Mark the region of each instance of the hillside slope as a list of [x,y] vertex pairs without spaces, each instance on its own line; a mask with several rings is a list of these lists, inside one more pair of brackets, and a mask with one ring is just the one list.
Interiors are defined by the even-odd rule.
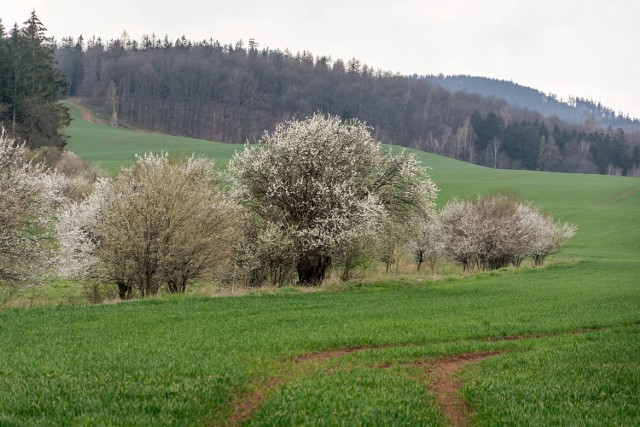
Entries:
[[[636,216],[640,209],[640,181],[634,178],[583,174],[575,174],[493,169],[419,151],[409,150],[417,155],[429,169],[429,173],[440,189],[439,204],[443,205],[450,198],[502,190],[508,190],[541,206],[560,220],[571,222],[579,226],[577,235],[562,253],[580,256],[599,256],[632,260],[640,254],[640,229]],[[75,104],[67,102],[74,121],[68,130],[71,138],[68,148],[86,160],[99,163],[113,172],[121,166],[131,164],[135,159],[135,154],[141,154],[148,151],[204,155],[214,158],[222,166],[226,164],[236,150],[243,149],[240,145],[219,143],[208,141],[111,127],[83,120],[80,108]]]
[[[373,69],[355,59],[345,62],[327,57],[315,57],[311,53],[249,48],[221,44],[213,40],[165,45],[140,49],[113,41],[104,44],[98,39],[89,43],[85,50],[58,49],[55,54],[61,64],[70,62],[83,65],[78,70],[65,68],[69,79],[79,83],[67,95],[81,98],[94,107],[103,108],[109,104],[109,117],[116,111],[120,124],[162,133],[226,142],[241,143],[261,137],[263,132],[273,130],[277,123],[296,117],[304,118],[318,111],[345,119],[358,119],[367,123],[378,140],[484,165],[518,169],[630,175],[640,174],[640,151],[632,152],[634,146],[640,144],[640,135],[624,135],[584,120],[569,124],[555,116],[546,118],[529,106],[520,108],[495,97],[486,97],[464,91],[452,92],[419,76],[405,76]],[[611,110],[601,109],[602,114],[611,115]],[[580,100],[580,105],[587,105],[587,100]],[[99,68],[100,73],[88,72]]]
[[599,103],[580,98],[573,98],[565,102],[558,100],[555,96],[546,94],[538,90],[511,82],[483,77],[459,75],[449,76],[438,75],[440,76],[425,76],[426,80],[453,92],[464,92],[473,93],[488,97],[492,97],[506,101],[510,105],[535,111],[546,117],[555,116],[568,123],[582,125],[590,121],[592,125],[600,126],[604,128],[611,127],[615,129],[621,128],[626,132],[633,132],[640,131],[640,120],[622,114]]
[[147,152],[157,152],[164,151],[175,154],[200,155],[205,155],[216,158],[221,164],[226,164],[234,152],[241,147],[240,145],[224,144],[216,142],[143,131],[139,131],[118,127],[111,127],[101,123],[100,119],[87,121],[87,114],[83,114],[84,106],[76,100],[68,100],[63,103],[69,108],[72,124],[66,131],[70,137],[66,148],[74,152],[87,161],[99,164],[106,169],[113,172],[117,171],[121,166],[132,164],[135,160],[135,155]]

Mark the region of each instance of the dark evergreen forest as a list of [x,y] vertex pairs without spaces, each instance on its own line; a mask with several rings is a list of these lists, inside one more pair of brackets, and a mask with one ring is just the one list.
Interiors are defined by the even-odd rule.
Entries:
[[463,92],[452,92],[419,76],[404,76],[371,68],[356,59],[346,61],[304,52],[293,52],[260,48],[252,39],[247,47],[241,42],[224,45],[213,39],[193,43],[184,37],[174,40],[145,35],[141,40],[133,40],[125,34],[119,39],[105,42],[95,37],[89,40],[65,38],[57,45],[55,56],[61,69],[69,79],[68,96],[80,97],[91,104],[117,114],[120,125],[234,143],[250,141],[273,129],[277,122],[295,117],[302,118],[318,111],[339,116],[344,119],[357,118],[367,122],[378,140],[435,153],[493,167],[558,171],[638,175],[640,168],[640,133],[626,134],[622,129],[602,128],[589,121],[581,125],[569,124],[556,117],[543,117],[540,113],[508,104],[505,100]]
[[21,28],[16,24],[7,34],[0,20],[0,127],[17,139],[25,142],[31,149],[46,146],[61,148],[65,146],[66,140],[63,129],[70,121],[67,110],[58,100],[67,94],[67,78],[55,65],[53,57],[55,43],[45,35],[46,29],[33,11]]

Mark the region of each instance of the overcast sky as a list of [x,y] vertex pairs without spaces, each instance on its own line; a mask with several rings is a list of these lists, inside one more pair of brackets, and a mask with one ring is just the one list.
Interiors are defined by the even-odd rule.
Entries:
[[168,35],[172,40],[183,35],[194,41],[212,37],[224,44],[254,38],[261,47],[310,51],[316,55],[326,55],[347,60],[354,57],[371,66],[404,74],[468,74],[509,80],[566,98],[570,95],[592,98],[616,110],[640,118],[640,0],[318,0],[314,1],[300,0],[107,0],[87,3],[74,0],[3,0],[0,15],[7,30],[17,21],[20,26],[34,9],[52,37],[100,35],[103,39],[118,38],[125,29],[132,38],[138,39],[144,34]]

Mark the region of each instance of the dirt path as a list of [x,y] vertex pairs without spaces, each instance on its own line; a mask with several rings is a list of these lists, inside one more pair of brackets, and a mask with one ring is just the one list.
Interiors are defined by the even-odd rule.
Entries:
[[459,390],[462,386],[461,382],[455,379],[455,375],[463,368],[467,365],[477,363],[490,357],[495,356],[502,352],[489,352],[469,353],[456,355],[443,359],[432,362],[430,367],[427,368],[430,375],[430,388],[435,394],[438,405],[450,424],[455,427],[461,427],[469,424],[469,407],[459,394]]
[[[471,364],[478,363],[488,358],[509,352],[507,350],[463,353],[453,355],[439,359],[432,359],[409,363],[391,363],[376,367],[382,369],[398,366],[410,366],[424,368],[429,378],[428,388],[436,395],[437,404],[451,425],[457,427],[468,425],[470,409],[459,393],[462,383],[455,378],[457,373],[465,367]],[[233,425],[238,425],[253,414],[268,397],[270,393],[282,386],[291,375],[291,371],[286,370],[279,376],[270,378],[252,387],[252,391],[236,397],[234,409],[228,421]],[[379,350],[385,348],[399,348],[420,345],[414,344],[360,347],[356,347],[303,354],[289,361],[293,366],[316,362],[322,362],[363,351]],[[544,333],[528,335],[518,335],[498,337],[491,337],[468,341],[488,341],[495,342],[545,338],[554,336],[586,333],[596,331],[601,329],[582,329],[555,333]]]
[[[468,425],[469,408],[458,392],[462,384],[454,378],[458,371],[470,364],[476,363],[504,352],[492,351],[483,352],[458,354],[442,359],[410,363],[411,366],[425,368],[429,375],[430,379],[429,389],[435,393],[438,405],[445,416],[453,427],[462,427]],[[272,377],[258,387],[258,389],[240,398],[229,420],[232,425],[238,425],[254,413],[271,392],[284,384],[284,380],[279,377]],[[330,352],[315,353],[301,356],[297,361],[301,363],[312,361],[324,361],[353,353],[359,351],[369,350],[372,348],[355,348]],[[378,368],[389,368],[400,365],[387,364]]]
[[95,124],[97,123],[94,118],[92,113],[88,108],[84,107],[81,108],[82,114],[82,119],[90,123]]
[[94,124],[101,124],[101,122],[96,119],[93,115],[92,111],[85,105],[79,100],[77,99],[72,101],[80,110],[82,115],[82,119],[87,122]]
[[266,398],[269,392],[284,384],[284,379],[274,377],[269,379],[268,381],[260,386],[258,390],[244,396],[240,399],[238,404],[235,406],[234,411],[229,420],[232,425],[239,425],[255,411]]

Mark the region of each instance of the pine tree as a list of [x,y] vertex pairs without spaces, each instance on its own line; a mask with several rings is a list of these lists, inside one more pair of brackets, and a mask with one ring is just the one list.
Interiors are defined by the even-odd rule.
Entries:
[[45,36],[46,29],[33,11],[22,29],[15,24],[7,38],[1,26],[0,47],[0,54],[2,69],[0,84],[0,125],[7,128],[14,138],[25,141],[30,149],[45,146],[64,147],[66,138],[61,132],[61,128],[69,124],[70,120],[67,108],[58,102],[61,96],[66,92],[67,82],[61,71],[56,68],[53,58],[53,41]]
[[5,101],[9,87],[8,78],[9,69],[8,66],[9,62],[7,48],[7,39],[5,35],[5,29],[1,19],[0,20],[0,125],[9,108]]
[[540,145],[538,163],[538,170],[550,171],[554,172],[560,170],[562,156],[553,136],[546,138],[543,135],[540,139]]

